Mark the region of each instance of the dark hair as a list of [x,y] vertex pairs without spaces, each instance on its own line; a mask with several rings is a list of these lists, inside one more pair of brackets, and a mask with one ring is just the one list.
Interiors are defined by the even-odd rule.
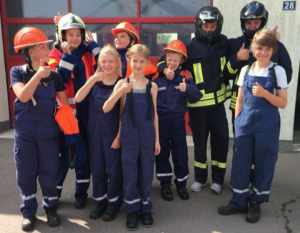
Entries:
[[255,33],[254,37],[252,41],[251,50],[254,51],[259,45],[266,46],[273,49],[273,54],[276,52],[277,48],[277,40],[275,32],[269,29],[263,29]]

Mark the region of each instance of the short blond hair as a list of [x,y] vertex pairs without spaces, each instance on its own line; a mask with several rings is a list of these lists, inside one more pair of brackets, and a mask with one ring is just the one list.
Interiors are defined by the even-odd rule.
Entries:
[[148,47],[142,44],[135,44],[129,48],[126,54],[126,56],[127,60],[131,60],[131,57],[136,54],[138,54],[145,58],[145,59],[149,60],[150,55],[150,51],[149,51]]
[[277,40],[275,32],[269,29],[263,29],[257,32],[256,32],[252,41],[251,50],[254,51],[259,46],[266,46],[273,49],[273,54],[276,52],[277,48]]
[[122,70],[121,72],[122,66],[120,59],[119,54],[114,47],[109,44],[108,44],[104,46],[101,50],[100,54],[98,58],[98,63],[99,67],[101,64],[101,60],[104,54],[109,54],[114,55],[112,56],[116,59],[115,60],[118,64],[116,72],[120,75],[118,76],[122,76]]

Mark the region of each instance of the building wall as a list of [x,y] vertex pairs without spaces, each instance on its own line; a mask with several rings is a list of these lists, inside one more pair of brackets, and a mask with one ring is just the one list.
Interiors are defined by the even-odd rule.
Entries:
[[[288,51],[292,61],[293,71],[292,81],[290,82],[288,90],[288,105],[284,110],[280,110],[281,118],[281,129],[280,140],[292,142],[293,138],[295,107],[297,92],[300,56],[300,46],[299,42],[300,34],[300,6],[298,3],[296,10],[292,11],[283,11],[283,1],[275,0],[260,0],[265,6],[269,13],[267,28],[274,29],[277,24],[278,26],[278,30],[281,35],[280,41],[284,44]],[[252,1],[248,0],[241,0],[237,1],[233,0],[214,0],[213,3],[222,13],[224,17],[224,23],[222,33],[226,35],[229,38],[234,38],[242,35],[240,27],[240,10],[248,3]],[[231,112],[227,111],[229,126],[231,131]],[[232,138],[232,131],[231,136]]]
[[3,41],[1,18],[0,16],[0,72],[0,110],[0,132],[10,128],[9,113],[9,109],[8,104],[9,106],[8,99],[7,86],[6,77],[6,73],[4,60]]

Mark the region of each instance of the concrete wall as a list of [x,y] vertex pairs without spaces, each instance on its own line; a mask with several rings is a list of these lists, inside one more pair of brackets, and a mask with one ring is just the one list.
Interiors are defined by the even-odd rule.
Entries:
[[[300,55],[300,46],[299,42],[300,34],[300,6],[298,3],[296,11],[283,11],[283,1],[275,0],[261,0],[260,2],[264,4],[269,13],[267,28],[272,30],[277,25],[281,36],[280,40],[286,47],[292,60],[293,72],[292,80],[289,85],[288,94],[288,106],[284,110],[280,110],[281,118],[281,129],[280,140],[292,142],[293,138],[294,125],[295,107],[297,93],[296,93],[298,82]],[[229,38],[234,38],[242,35],[240,27],[240,10],[248,3],[252,0],[214,0],[213,3],[222,13],[224,17],[224,23],[222,33]],[[231,112],[228,111],[228,121],[231,121]],[[230,124],[230,131],[231,129],[231,122]],[[232,131],[231,136],[232,138]]]
[[9,107],[7,87],[6,72],[4,59],[3,40],[1,18],[0,16],[0,72],[0,121],[0,132],[10,128],[9,111]]

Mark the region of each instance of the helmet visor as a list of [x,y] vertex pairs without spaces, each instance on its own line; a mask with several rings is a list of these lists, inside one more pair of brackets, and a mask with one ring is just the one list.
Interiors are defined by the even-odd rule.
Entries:
[[243,16],[247,18],[248,17],[254,17],[261,18],[263,13],[263,8],[257,3],[255,4],[250,4],[249,6],[245,8],[243,12]]

